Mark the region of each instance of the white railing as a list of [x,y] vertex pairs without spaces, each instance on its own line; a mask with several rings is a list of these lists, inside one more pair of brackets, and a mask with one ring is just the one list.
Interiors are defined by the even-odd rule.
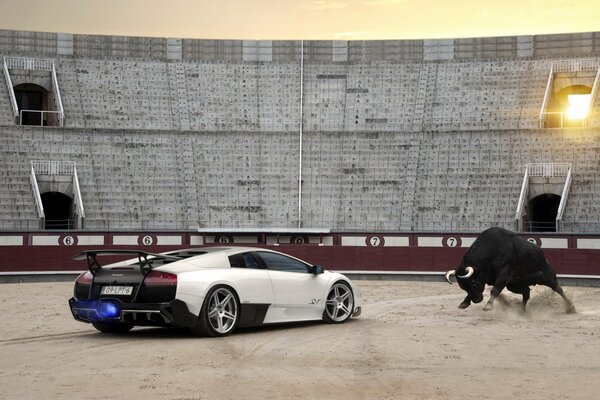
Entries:
[[562,219],[566,206],[566,204],[569,193],[572,180],[571,167],[569,169],[565,183],[562,193],[561,198],[557,212],[556,221],[556,231],[560,233],[562,226]]
[[[13,110],[15,119],[17,119],[20,126],[23,120],[22,115],[23,112],[30,113],[35,112],[42,113],[40,120],[40,125],[43,125],[43,114],[56,114],[58,122],[56,125],[61,127],[64,126],[64,112],[56,71],[54,60],[50,59],[24,58],[12,57],[4,57],[4,63],[3,67]],[[10,76],[9,69],[36,70],[47,71],[51,72],[53,92],[56,111],[38,110],[19,110],[16,100]],[[51,126],[56,124],[47,124]]]
[[70,176],[76,174],[76,168],[75,170],[76,163],[69,161],[43,161],[35,160],[31,162],[32,168],[36,174],[45,175],[66,175]]
[[598,67],[598,68],[592,88],[590,98],[588,105],[588,109],[586,114],[588,117],[591,113],[591,112],[595,98],[596,95],[598,90],[598,86],[600,85],[600,67]]
[[571,163],[530,163],[526,165],[527,171],[527,175],[531,177],[567,177],[570,173],[571,167]]
[[[551,64],[551,66],[548,80],[543,101],[541,109],[539,118],[540,124],[540,128],[545,128],[545,117],[551,90],[552,86],[553,77],[554,71],[554,64]],[[562,122],[562,116],[561,119]]]
[[519,232],[523,230],[523,218],[525,202],[528,193],[529,187],[529,169],[528,164],[525,169],[525,172],[522,186],[518,202],[515,217],[515,230]]
[[[590,101],[588,105],[588,111],[586,115],[589,115],[600,83],[600,60],[563,60],[552,62],[543,101],[540,112],[539,121],[540,128],[546,128],[546,117],[552,115],[560,115],[560,123],[558,127],[561,128],[565,127],[564,121],[566,112],[546,112],[550,98],[554,73],[567,72],[597,71],[591,93]],[[587,123],[587,118],[583,118],[581,121],[581,127],[585,127]],[[570,128],[573,124],[569,124]]]
[[580,59],[576,59],[574,60],[566,60],[556,61],[552,62],[552,69],[556,72],[573,72],[592,71],[596,71],[600,66],[600,60]]
[[52,75],[53,91],[55,100],[55,104],[58,112],[59,122],[59,126],[62,127],[64,126],[64,112],[58,83],[56,71],[54,61],[52,61]]
[[[40,118],[39,125],[44,127],[44,116],[45,114],[49,116],[56,115],[60,126],[62,126],[62,121],[63,119],[60,111],[33,110],[19,110],[19,125],[23,125],[23,114],[40,114]],[[53,124],[50,124],[47,119],[45,124],[53,126]],[[26,125],[34,125],[29,123]]]
[[15,96],[11,78],[10,79],[10,74],[8,68],[7,61],[6,57],[4,57],[3,62],[3,69],[7,86],[8,91],[12,107],[15,120],[19,115],[18,105]]
[[77,172],[76,163],[71,161],[47,161],[33,160],[31,163],[31,174],[32,184],[34,187],[34,196],[36,196],[36,204],[38,204],[37,199],[39,197],[38,213],[41,206],[41,211],[43,214],[43,207],[37,183],[37,179],[36,175],[48,175],[52,176],[57,175],[72,176],[72,193],[74,208],[74,218],[77,222],[76,226],[78,229],[82,229],[84,225],[85,214]]
[[74,164],[73,169],[73,193],[77,226],[79,229],[83,229],[83,222],[85,218],[85,214],[80,188],[76,167]]
[[526,166],[521,190],[514,219],[514,229],[517,231],[523,231],[523,218],[525,205],[529,191],[530,177],[566,177],[561,199],[556,219],[556,229],[559,230],[560,225],[569,192],[571,181],[571,163],[528,163]]
[[[561,118],[558,126],[552,126],[555,128],[565,128],[565,118],[569,121],[568,127],[582,127],[582,128],[587,126],[587,118],[577,119],[568,119],[568,114],[567,110],[562,112],[543,112],[540,117],[540,128],[545,128],[546,122],[546,116],[557,115]],[[591,108],[591,101],[589,106]],[[587,114],[589,116],[589,110]],[[575,125],[579,124],[579,126]]]
[[44,212],[43,205],[36,177],[33,162],[30,169],[30,179],[32,187],[35,202],[38,214],[39,224],[40,224],[39,228],[42,229],[44,226],[45,213]]
[[5,62],[9,69],[36,70],[48,71],[52,71],[54,61],[51,59],[25,58],[26,57],[5,57]]

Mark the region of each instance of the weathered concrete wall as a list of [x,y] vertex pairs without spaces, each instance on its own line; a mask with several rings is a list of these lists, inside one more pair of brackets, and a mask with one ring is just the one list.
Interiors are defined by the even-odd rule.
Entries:
[[[303,76],[303,111],[304,129],[308,131],[331,131],[416,132],[424,130],[444,132],[469,130],[534,129],[539,126],[539,116],[551,60],[513,60],[497,61],[466,61],[350,64],[346,63],[306,63]],[[90,128],[201,131],[222,131],[277,132],[298,130],[300,114],[300,62],[221,63],[148,61],[124,59],[103,60],[83,58],[61,59],[57,61],[58,76],[65,113],[65,123],[67,127]],[[3,90],[0,94],[0,124],[11,125],[9,95]],[[597,112],[591,119],[591,126],[600,126]]]
[[[159,60],[171,59],[205,61],[294,61],[299,59],[300,41],[257,41],[135,37],[32,32],[0,30],[0,53],[19,55],[41,56],[70,55],[89,58],[135,58]],[[330,41],[304,41],[306,61],[325,62],[424,61],[470,59],[536,58],[589,57],[600,53],[600,32],[477,38],[414,40]],[[259,53],[260,57],[253,57],[252,53]]]
[[[581,130],[538,130],[393,133],[385,132],[313,132],[304,134],[302,226],[309,228],[411,230],[479,230],[491,225],[512,226],[525,163],[549,161],[573,163],[574,179],[565,217],[565,227],[569,230],[594,231],[600,224],[600,129]],[[199,133],[171,131],[109,130],[1,127],[0,157],[3,174],[0,189],[0,219],[5,229],[38,227],[29,180],[29,161],[34,159],[76,161],[89,228],[104,229],[127,228],[265,227],[290,228],[298,226],[298,134],[282,132],[207,132]]]
[[589,129],[538,130],[538,118],[552,60],[579,57],[600,59],[600,37],[598,33],[465,39],[391,41],[304,41],[304,72],[300,74],[301,41],[259,41],[140,38],[0,31],[0,56],[54,57],[65,111],[65,128],[31,128],[15,127],[7,90],[0,90],[1,174],[0,181],[0,229],[37,228],[28,174],[31,159],[77,161],[90,229],[194,228],[199,226],[298,227],[298,150],[301,96],[304,134],[302,226],[354,229],[478,229],[493,223],[511,227],[526,162],[573,162],[575,178],[565,217],[566,229],[598,230],[599,223],[600,95],[595,101]]
[[[538,127],[538,118],[552,60],[577,57],[598,58],[600,47],[600,33],[460,39],[393,41],[304,41],[304,72],[300,70],[301,41],[255,41],[143,38],[0,31],[0,56],[28,55],[55,58],[66,116],[65,124],[70,127],[91,128],[201,131],[292,131],[299,128],[301,77],[303,81],[304,129],[311,131],[435,131],[446,132],[464,130],[533,129]],[[0,91],[0,124],[12,126],[8,93]],[[599,107],[595,107],[590,126],[600,127]]]
[[29,179],[30,160],[59,160],[76,162],[87,220],[86,227],[111,229],[130,228],[159,228],[182,229],[210,226],[246,225],[288,227],[297,225],[297,170],[298,160],[296,136],[287,133],[271,134],[224,133],[206,132],[201,135],[171,131],[150,133],[146,131],[96,130],[11,127],[1,127],[0,165],[3,172],[0,188],[0,227],[34,228],[38,226]]

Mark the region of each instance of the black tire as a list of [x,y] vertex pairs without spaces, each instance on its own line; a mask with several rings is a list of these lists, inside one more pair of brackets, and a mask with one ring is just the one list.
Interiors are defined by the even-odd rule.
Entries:
[[354,310],[354,296],[351,288],[345,281],[339,281],[334,283],[327,293],[323,315],[323,320],[328,323],[333,323],[335,324],[344,322],[351,318]]
[[227,336],[235,330],[240,318],[240,303],[237,294],[231,287],[224,285],[217,285],[209,290],[205,298],[197,320],[195,325],[190,328],[193,333],[200,336],[217,337]]
[[107,323],[95,322],[91,324],[99,331],[103,333],[118,334],[123,334],[128,332],[132,329],[134,325],[127,323]]

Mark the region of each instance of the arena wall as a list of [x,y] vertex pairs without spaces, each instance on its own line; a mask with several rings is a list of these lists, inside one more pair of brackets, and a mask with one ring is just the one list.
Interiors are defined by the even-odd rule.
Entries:
[[[447,232],[443,233],[405,233],[355,232],[292,233],[288,231],[231,232],[225,230],[220,232],[158,231],[116,231],[30,233],[8,232],[0,234],[0,251],[3,261],[0,265],[0,274],[14,272],[37,272],[82,271],[87,268],[85,261],[74,261],[72,257],[87,249],[137,249],[149,252],[162,252],[176,249],[205,246],[238,245],[268,248],[290,254],[332,270],[376,272],[380,271],[441,272],[456,268],[467,249],[477,237],[476,233]],[[600,235],[546,234],[528,234],[523,237],[541,247],[556,273],[598,276],[600,271]],[[102,262],[114,262],[124,259],[116,257]]]
[[[85,229],[194,229],[198,227],[271,228],[305,227],[312,228],[394,230],[480,230],[495,224],[511,229],[526,162],[571,162],[574,176],[563,227],[566,231],[599,232],[600,219],[600,95],[596,99],[588,129],[539,129],[539,113],[553,60],[600,59],[600,33],[461,39],[393,41],[257,41],[144,38],[0,31],[0,55],[54,58],[65,111],[65,127],[15,127],[7,90],[0,90],[1,177],[0,194],[0,229],[37,229],[38,222],[29,181],[30,160],[76,161],[86,212]],[[302,161],[302,210],[298,211],[298,165]],[[303,127],[303,151],[300,159],[299,130]]]

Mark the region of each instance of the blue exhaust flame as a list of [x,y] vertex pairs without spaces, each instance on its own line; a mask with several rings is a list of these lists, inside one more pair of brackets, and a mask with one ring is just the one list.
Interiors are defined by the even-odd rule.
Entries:
[[97,307],[98,316],[102,319],[106,319],[117,318],[120,314],[120,310],[117,304],[110,302],[100,302]]

